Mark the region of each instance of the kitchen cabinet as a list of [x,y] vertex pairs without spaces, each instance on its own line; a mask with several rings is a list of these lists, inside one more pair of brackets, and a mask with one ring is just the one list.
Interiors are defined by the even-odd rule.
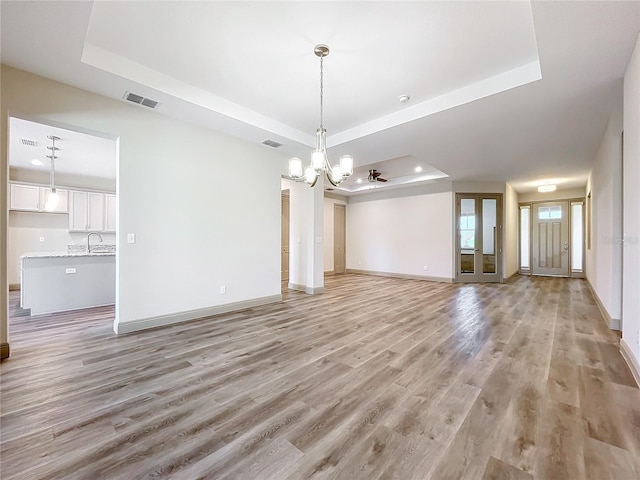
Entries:
[[39,211],[40,199],[40,187],[32,185],[25,185],[10,183],[10,210],[35,211]]
[[55,189],[59,196],[58,204],[51,210],[46,210],[46,204],[51,191],[49,187],[34,185],[14,183],[10,183],[10,210],[57,213],[68,213],[68,191],[65,189]]
[[69,197],[69,231],[80,232],[116,232],[116,195],[96,192],[79,191],[71,190]]
[[112,194],[105,194],[105,223],[104,232],[116,232],[116,211],[117,199],[116,195]]

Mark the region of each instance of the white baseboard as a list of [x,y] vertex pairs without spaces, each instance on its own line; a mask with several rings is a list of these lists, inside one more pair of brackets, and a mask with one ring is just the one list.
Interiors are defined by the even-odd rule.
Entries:
[[628,344],[622,339],[620,339],[620,350],[623,357],[627,363],[635,379],[637,385],[640,386],[640,364],[635,357]]
[[324,287],[308,287],[304,285],[289,283],[288,286],[289,289],[304,292],[308,294],[316,294],[323,293],[324,291]]
[[121,334],[130,333],[153,328],[175,324],[206,317],[231,312],[282,301],[282,295],[274,295],[237,302],[205,308],[148,318],[124,322],[119,322],[114,325],[114,329],[117,334]]
[[606,309],[589,280],[587,278],[587,283],[589,287],[593,297],[606,322],[606,323],[611,330],[617,330],[619,331],[621,327],[621,323],[620,319],[612,318]]
[[450,283],[454,283],[454,278],[427,276],[385,272],[374,271],[354,269],[347,269],[345,273],[388,277],[406,279],[420,280],[437,282]]

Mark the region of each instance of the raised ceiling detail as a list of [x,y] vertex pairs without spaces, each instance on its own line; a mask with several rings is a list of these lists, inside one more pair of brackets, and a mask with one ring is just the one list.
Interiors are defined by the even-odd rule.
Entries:
[[[82,56],[85,63],[311,147],[315,144],[312,133],[318,118],[308,113],[316,111],[317,69],[311,68],[313,44],[326,41],[332,45],[333,54],[325,63],[327,93],[326,122],[332,129],[328,134],[328,147],[338,145],[538,80],[541,76],[530,5],[526,2],[379,2],[372,5],[366,2],[354,2],[347,8],[339,2],[283,2],[278,4],[277,16],[270,2],[126,2],[94,2]],[[299,25],[307,25],[309,16],[332,27],[331,39],[325,38],[327,31],[308,31],[309,51],[300,50],[307,43],[298,38]],[[380,32],[386,30],[392,18],[402,23],[402,33],[389,44],[380,41]],[[394,99],[397,90],[412,91],[412,104],[407,107],[380,98]],[[260,38],[259,49],[247,42],[248,38]],[[152,14],[155,22],[138,22]],[[211,48],[216,45],[232,46],[236,48]]]

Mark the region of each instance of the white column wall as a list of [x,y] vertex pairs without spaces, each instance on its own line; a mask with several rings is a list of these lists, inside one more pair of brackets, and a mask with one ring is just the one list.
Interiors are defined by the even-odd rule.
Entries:
[[624,265],[623,274],[622,338],[634,357],[636,366],[640,366],[640,205],[640,36],[639,36],[624,78],[624,104],[623,109],[624,133],[623,190],[624,194],[623,203],[623,225],[625,240],[623,252]]

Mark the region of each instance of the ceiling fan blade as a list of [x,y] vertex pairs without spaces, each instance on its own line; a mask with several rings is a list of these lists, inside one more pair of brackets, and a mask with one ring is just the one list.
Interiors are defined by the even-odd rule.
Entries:
[[380,182],[386,182],[389,180],[379,177],[377,177],[376,180]]

